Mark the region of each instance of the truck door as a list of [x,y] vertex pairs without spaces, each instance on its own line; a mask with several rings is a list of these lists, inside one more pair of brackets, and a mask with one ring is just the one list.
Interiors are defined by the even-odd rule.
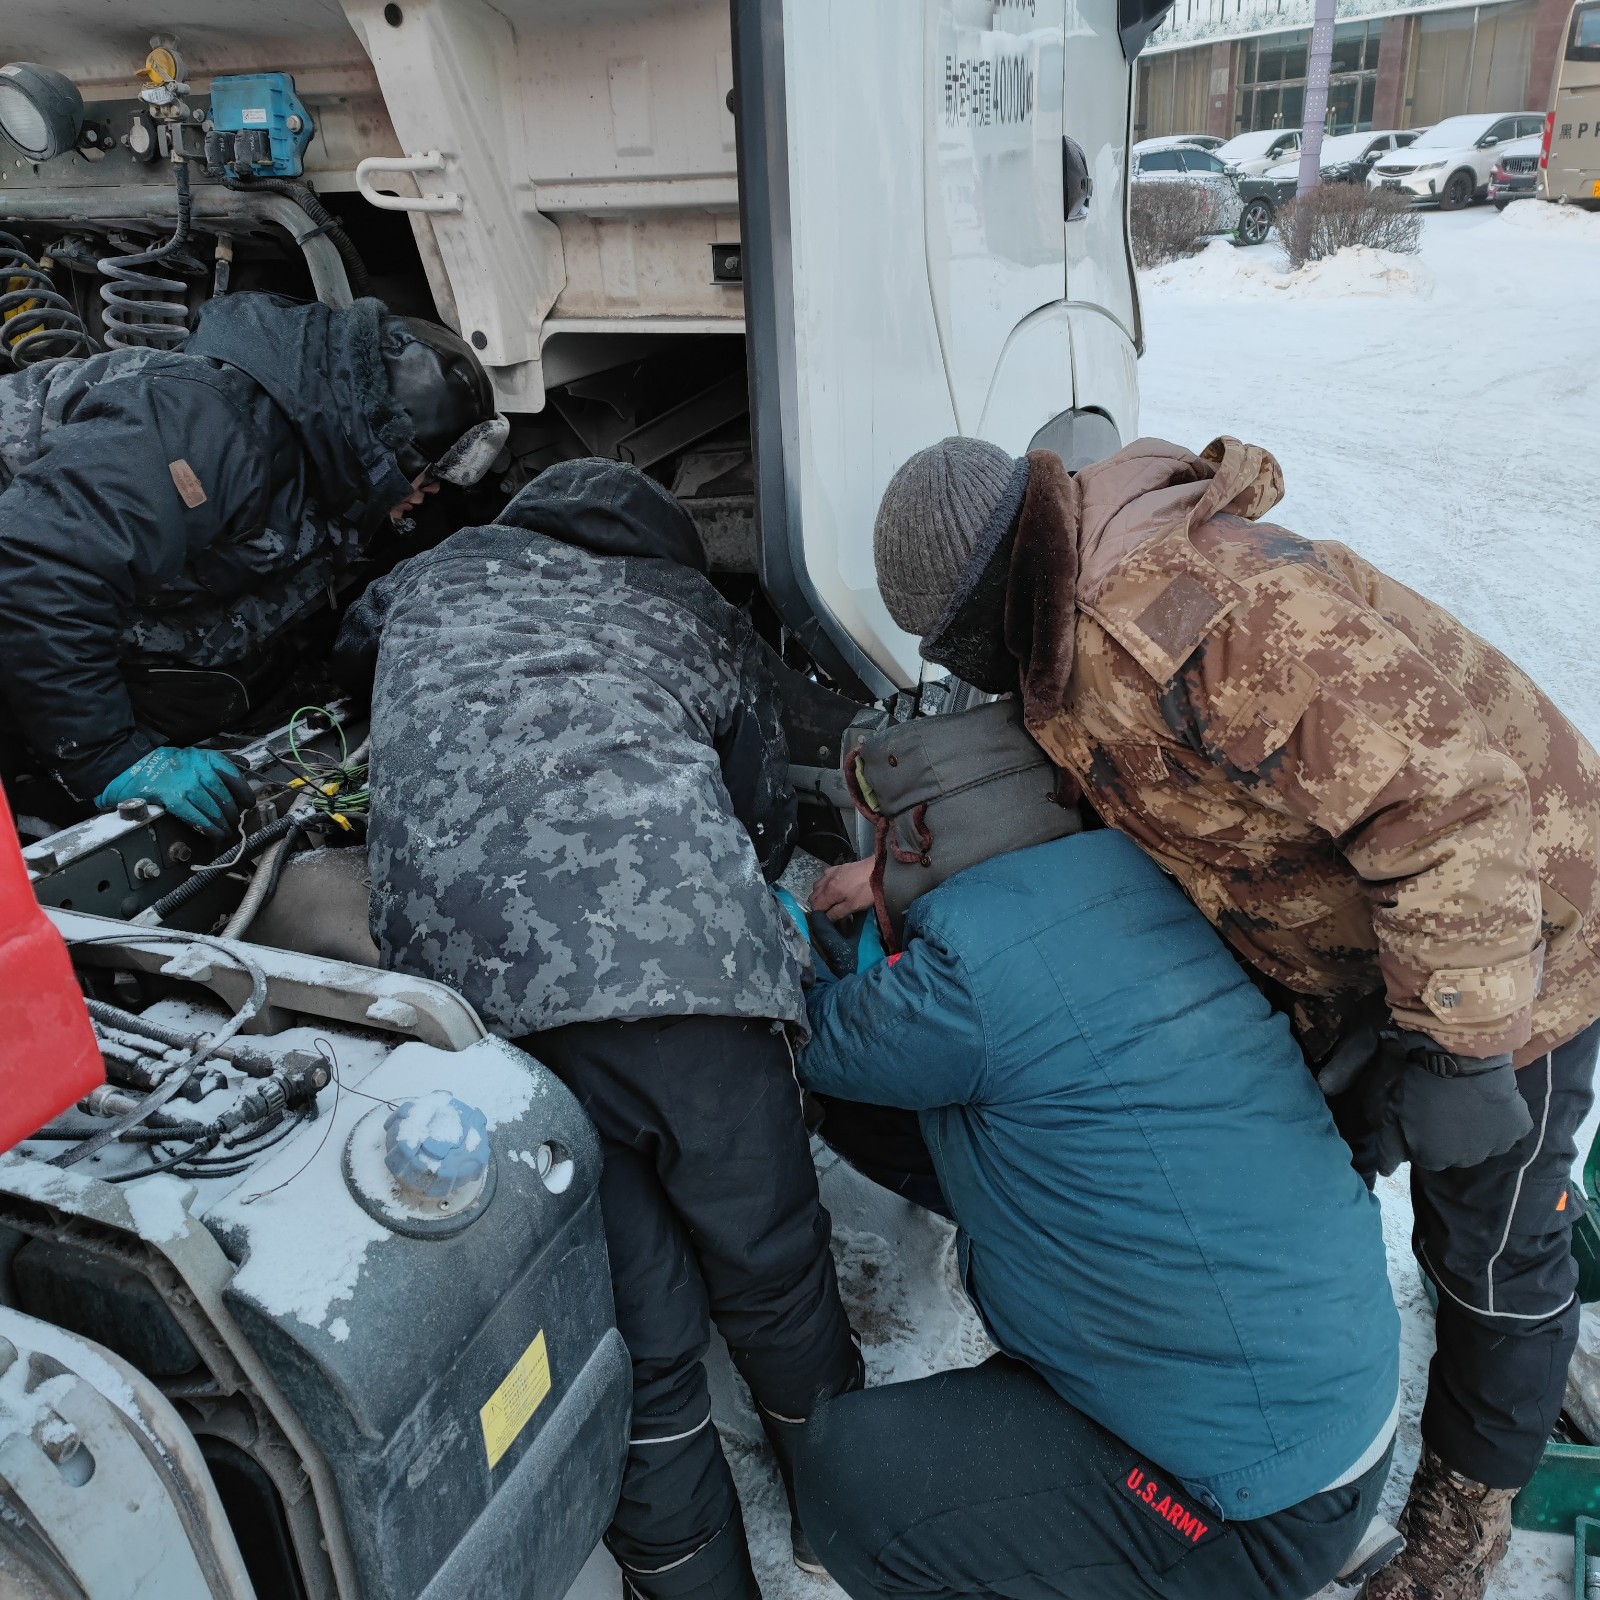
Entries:
[[924,125],[928,154],[924,196],[929,284],[939,330],[942,358],[959,433],[978,434],[1000,357],[1014,330],[1030,313],[1063,297],[1066,282],[1062,146],[1064,0],[939,0],[925,12],[931,58]]
[[[918,679],[916,644],[893,625],[877,593],[872,554],[872,520],[888,477],[915,450],[953,432],[980,434],[1019,454],[1042,423],[1073,405],[1070,343],[1056,337],[1043,357],[1016,364],[1020,330],[1064,301],[1068,274],[1063,227],[1063,49],[1067,0],[733,0],[743,259],[763,584],[819,661],[877,693]],[[997,384],[1028,401],[995,407]],[[1123,120],[1099,142],[1113,144],[1126,133]]]

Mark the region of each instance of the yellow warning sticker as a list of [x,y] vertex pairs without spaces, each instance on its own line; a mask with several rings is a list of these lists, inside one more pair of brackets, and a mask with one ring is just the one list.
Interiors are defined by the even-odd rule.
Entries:
[[490,1469],[497,1465],[551,1390],[552,1384],[545,1332],[541,1330],[485,1404],[480,1408],[480,1420]]

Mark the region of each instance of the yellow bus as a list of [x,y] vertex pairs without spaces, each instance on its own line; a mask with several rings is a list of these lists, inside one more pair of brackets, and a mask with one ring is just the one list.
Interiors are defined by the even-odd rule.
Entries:
[[1600,209],[1600,0],[1577,0],[1571,14],[1562,59],[1557,63],[1552,108],[1547,118],[1541,162],[1545,198]]

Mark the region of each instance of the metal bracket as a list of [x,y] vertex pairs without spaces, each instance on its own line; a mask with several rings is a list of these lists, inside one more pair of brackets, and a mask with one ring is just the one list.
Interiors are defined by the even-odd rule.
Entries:
[[386,211],[443,214],[460,214],[465,208],[460,193],[448,191],[436,196],[406,196],[381,193],[372,185],[374,174],[446,172],[445,158],[437,150],[398,157],[367,157],[357,164],[355,175],[358,191],[375,208]]

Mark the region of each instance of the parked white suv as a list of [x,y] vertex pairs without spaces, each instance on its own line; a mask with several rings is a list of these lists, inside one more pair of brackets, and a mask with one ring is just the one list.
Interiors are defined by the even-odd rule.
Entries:
[[1301,136],[1299,128],[1269,128],[1239,134],[1218,148],[1215,153],[1231,176],[1236,178],[1260,175],[1272,166],[1289,159],[1299,153]]
[[1408,192],[1422,202],[1437,201],[1442,211],[1459,209],[1486,195],[1490,175],[1503,146],[1512,140],[1543,132],[1545,117],[1538,113],[1474,114],[1448,118],[1423,133],[1406,149],[1378,160],[1368,175],[1369,186]]

